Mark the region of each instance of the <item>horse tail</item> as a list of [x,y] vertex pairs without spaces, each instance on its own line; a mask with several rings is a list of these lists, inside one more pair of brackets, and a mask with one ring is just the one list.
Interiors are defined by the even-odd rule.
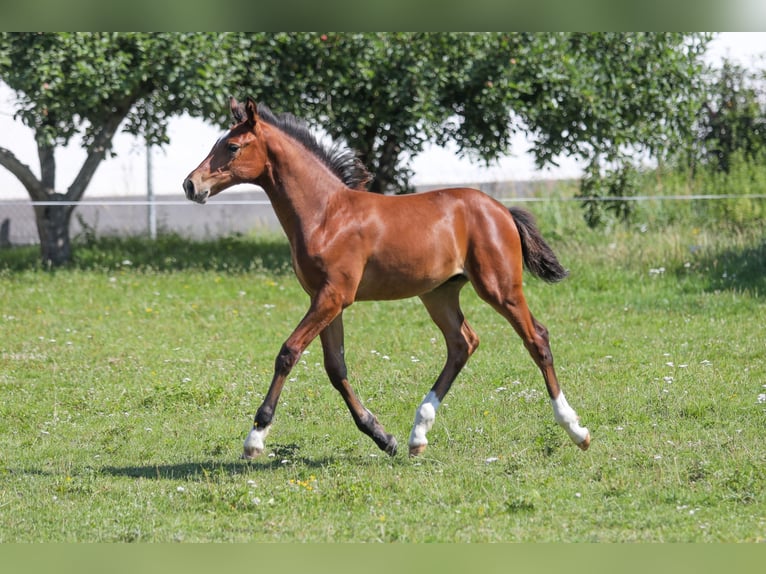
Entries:
[[568,274],[556,257],[553,251],[545,241],[536,225],[534,217],[529,211],[516,207],[511,207],[509,210],[519,232],[524,264],[531,273],[547,282],[552,283],[563,280]]

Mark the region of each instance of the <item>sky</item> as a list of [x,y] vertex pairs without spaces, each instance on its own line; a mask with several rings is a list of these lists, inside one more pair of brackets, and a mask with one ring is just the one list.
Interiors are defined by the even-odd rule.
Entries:
[[[525,152],[529,145],[522,134],[513,141],[512,154],[487,167],[484,163],[457,157],[453,149],[431,146],[413,159],[414,176],[412,182],[416,185],[453,184],[478,184],[482,182],[512,180],[516,181],[576,177],[581,176],[581,166],[570,158],[559,158],[559,166],[538,170],[531,156]],[[161,149],[155,148],[152,155],[154,193],[158,195],[177,194],[179,199],[183,199],[181,184],[186,175],[199,164],[221,133],[221,129],[194,118],[180,117],[171,120],[169,126],[170,144]],[[147,171],[146,150],[142,140],[126,134],[118,134],[113,142],[117,157],[105,160],[99,167],[84,197],[124,196],[145,197],[147,190]],[[766,67],[766,32],[719,33],[709,46],[707,59],[715,64],[725,57],[747,66]],[[0,146],[7,148],[39,174],[39,164],[32,132],[19,121],[13,119],[13,92],[0,82]],[[68,187],[85,159],[85,153],[76,142],[57,152],[57,190],[62,191]],[[0,199],[27,199],[28,195],[19,181],[0,165]]]

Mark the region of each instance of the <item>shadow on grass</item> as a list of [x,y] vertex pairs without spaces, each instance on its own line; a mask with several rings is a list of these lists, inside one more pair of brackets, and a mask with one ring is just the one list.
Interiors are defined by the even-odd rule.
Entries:
[[[164,464],[127,465],[123,466],[108,465],[103,467],[87,465],[81,471],[105,476],[157,480],[192,480],[218,476],[229,477],[243,476],[264,472],[274,472],[289,468],[319,469],[336,465],[344,460],[355,466],[362,466],[379,464],[381,459],[390,462],[396,461],[401,464],[408,464],[408,457],[388,457],[382,454],[378,457],[348,455],[312,457],[298,455],[299,444],[274,444],[269,455],[265,454],[253,460],[227,460],[213,459]],[[1,471],[17,475],[52,477],[60,473],[39,468],[26,468],[20,469],[0,468]],[[67,473],[79,474],[70,468]]]
[[[283,237],[275,235],[254,237],[235,236],[206,241],[194,241],[175,235],[164,235],[153,241],[143,238],[103,238],[73,245],[73,261],[67,268],[86,270],[112,270],[122,268],[168,272],[183,270],[203,270],[239,272],[264,271],[275,273],[291,273],[291,260],[289,244]],[[43,269],[40,259],[39,246],[0,249],[0,270],[21,271]]]
[[213,476],[218,475],[233,476],[249,474],[253,472],[268,471],[274,471],[289,465],[298,465],[310,468],[319,468],[332,463],[334,459],[328,458],[311,459],[304,457],[296,456],[300,447],[296,444],[277,444],[273,446],[272,455],[260,457],[251,461],[243,460],[227,461],[213,460],[161,465],[126,466],[122,467],[107,466],[100,469],[100,473],[115,476],[152,479],[188,479],[200,476]]
[[701,262],[701,270],[706,276],[707,287],[711,291],[724,291],[728,290],[741,291],[746,291],[754,296],[761,297],[766,297],[766,240],[759,244],[741,249],[728,249],[705,257]]
[[124,466],[120,467],[108,466],[99,469],[99,473],[112,476],[120,477],[166,480],[192,479],[199,477],[214,476],[218,475],[231,476],[246,475],[259,472],[272,472],[283,468],[287,465],[297,465],[307,468],[323,468],[336,462],[333,458],[312,459],[301,457],[285,462],[276,458],[267,458],[250,461],[243,460],[226,462],[216,461],[203,461],[173,464],[159,465]]

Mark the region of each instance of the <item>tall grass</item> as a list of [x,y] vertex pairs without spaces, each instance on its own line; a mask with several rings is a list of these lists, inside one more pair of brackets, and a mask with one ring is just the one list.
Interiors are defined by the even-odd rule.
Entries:
[[[747,227],[762,221],[766,213],[766,200],[762,197],[766,191],[766,156],[758,161],[746,161],[738,153],[731,158],[729,173],[702,167],[695,171],[686,172],[658,170],[643,174],[639,194],[657,198],[638,205],[636,218],[659,225],[681,224],[699,227],[724,227],[729,229]],[[713,196],[710,200],[662,200],[669,196],[691,197],[698,196]]]

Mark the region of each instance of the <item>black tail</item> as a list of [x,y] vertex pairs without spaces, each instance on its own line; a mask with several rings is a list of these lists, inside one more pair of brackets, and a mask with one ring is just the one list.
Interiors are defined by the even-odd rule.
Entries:
[[546,243],[536,225],[534,217],[531,213],[521,208],[511,207],[509,210],[516,224],[520,237],[524,264],[532,274],[550,283],[561,281],[568,275],[568,271],[562,267],[549,245]]

